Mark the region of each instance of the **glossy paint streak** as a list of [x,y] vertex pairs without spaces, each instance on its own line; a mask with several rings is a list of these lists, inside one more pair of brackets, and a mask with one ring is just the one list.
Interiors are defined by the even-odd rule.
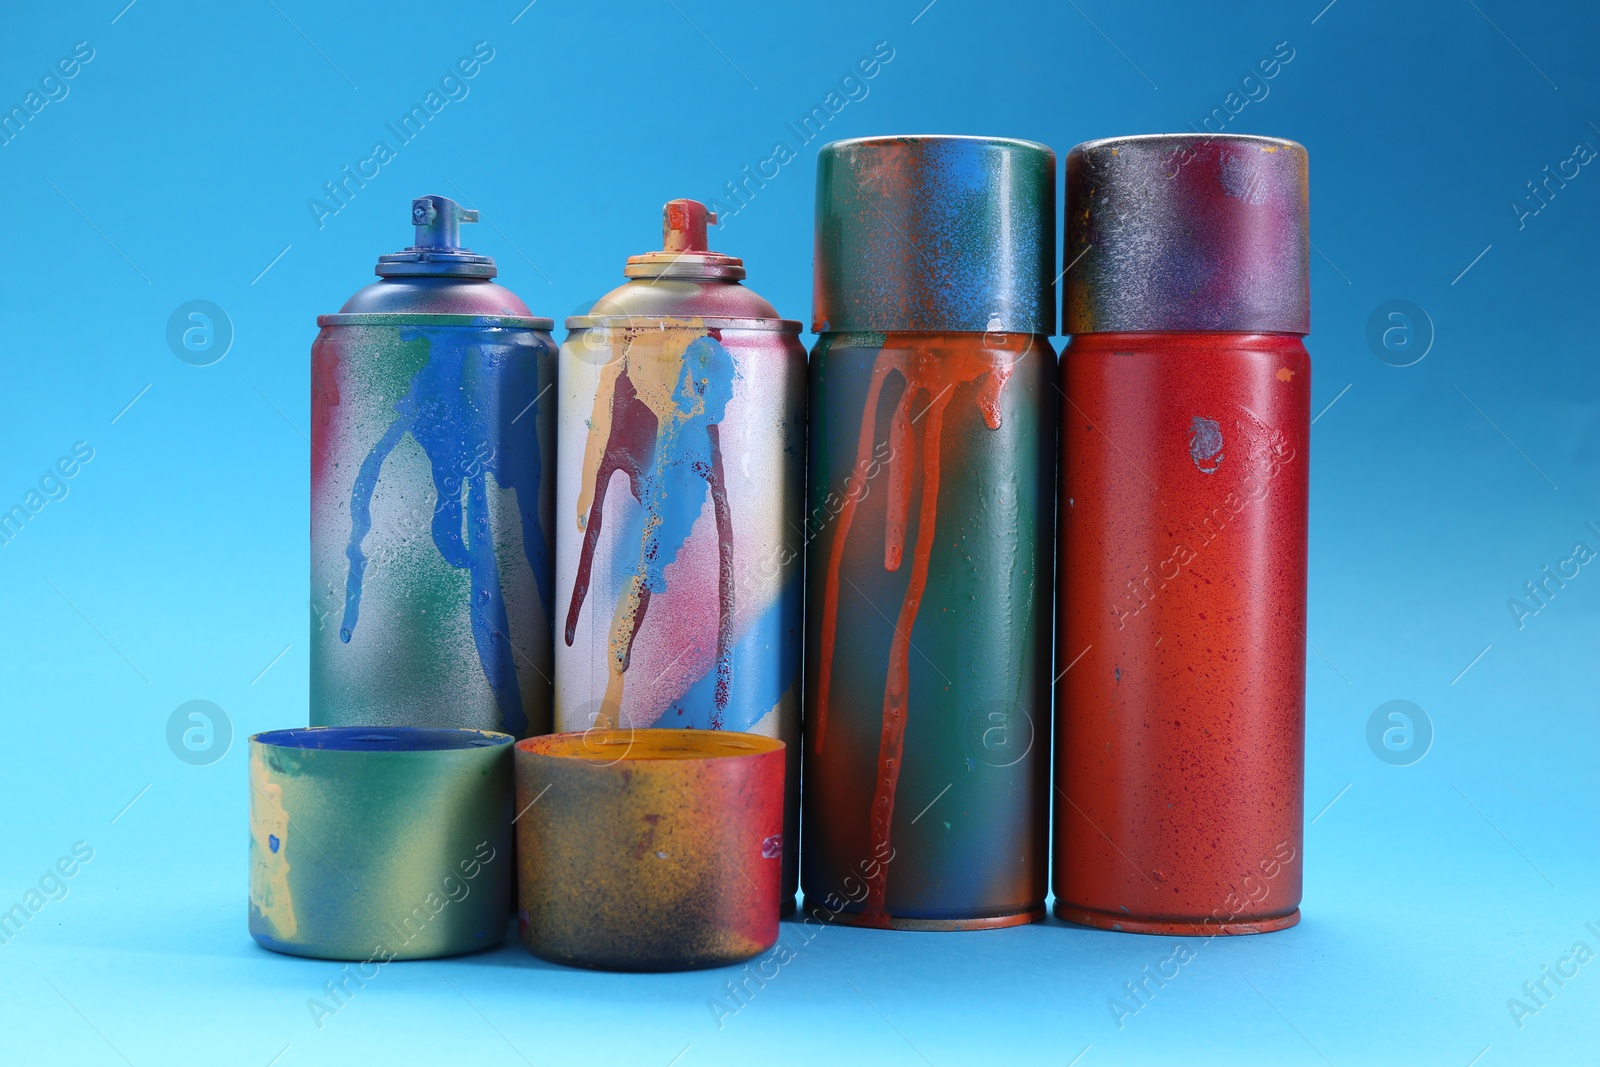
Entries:
[[[1048,380],[1048,344],[1025,335],[877,334],[878,346],[821,343],[814,358],[813,514],[838,499],[836,514],[814,545],[812,583],[815,612],[807,621],[815,654],[808,716],[810,804],[806,858],[808,898],[837,895],[846,879],[863,881],[866,891],[849,921],[872,926],[931,924],[1002,925],[1035,917],[1043,894],[1043,753],[1032,749],[1033,726],[1045,721],[1047,618],[1034,594],[1048,588],[1050,459],[1054,423],[1037,388]],[[966,832],[929,840],[929,827],[951,824],[942,816],[913,832],[915,848],[900,837],[956,784]],[[897,609],[868,593],[863,567],[897,576],[909,555],[909,574],[896,581]],[[951,841],[975,843],[985,834],[1004,858],[958,873],[967,859]],[[972,747],[974,737],[1004,746],[1006,731],[1017,744],[1001,759]],[[965,643],[967,648],[946,661],[924,646]],[[903,776],[909,773],[920,791],[904,813]],[[857,686],[876,673],[876,702]],[[1000,734],[985,734],[988,711],[994,711]],[[858,747],[870,736],[875,739],[868,761]],[[864,516],[869,533],[850,536]],[[1007,384],[1020,374],[1022,393]]]
[[1079,335],[1063,355],[1059,594],[1054,892],[1061,917],[1109,929],[1172,934],[1243,933],[1283,928],[1298,921],[1302,884],[1305,643],[1310,362],[1299,337],[1285,334],[1125,333]]
[[[647,475],[653,468],[658,426],[657,416],[639,397],[625,368],[616,378],[610,400],[611,429],[596,471],[593,475],[593,499],[584,529],[584,541],[567,617],[565,639],[569,646],[573,643],[582,606],[588,594],[596,546],[603,527],[605,498],[613,473],[620,470],[625,474],[635,500],[642,504],[647,493],[644,485]],[[625,646],[616,657],[616,669],[625,673],[630,660],[633,640],[639,631],[637,618],[630,620],[630,630]],[[644,590],[634,595],[643,598],[649,591]]]

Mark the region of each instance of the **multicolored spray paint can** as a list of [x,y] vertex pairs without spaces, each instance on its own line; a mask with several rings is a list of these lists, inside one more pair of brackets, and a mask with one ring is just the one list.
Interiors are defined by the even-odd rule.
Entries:
[[1309,331],[1307,156],[1300,144],[1262,137],[1167,135],[1098,140],[1073,148],[1067,162],[1065,330],[1073,336],[1062,359],[1061,471],[1054,893],[1061,918],[1101,928],[1159,934],[1253,933],[1293,926],[1301,898],[1310,361],[1300,338]]
[[311,654],[311,724],[316,725],[404,725],[474,727],[524,736],[550,731],[552,552],[549,535],[552,507],[556,352],[549,319],[535,318],[517,296],[493,283],[495,261],[461,247],[459,226],[478,217],[445,197],[427,196],[412,202],[415,246],[378,260],[379,281],[357,292],[336,315],[321,316],[312,355]]
[[693,200],[674,200],[664,206],[664,248],[628,259],[624,284],[601,299],[587,315],[567,319],[569,335],[561,350],[556,559],[559,633],[554,664],[557,730],[653,727],[745,731],[784,740],[788,754],[784,898],[793,901],[797,878],[803,473],[805,430],[805,355],[798,322],[781,319],[769,303],[739,283],[746,273],[740,259],[707,250],[707,209]]
[[993,138],[885,137],[835,142],[819,152],[814,328],[821,336],[812,355],[807,640],[806,800],[803,881],[808,911],[823,907],[850,924],[905,929],[967,929],[1021,924],[1042,916],[1046,882],[1056,360],[1047,336],[1054,331],[1054,154],[1042,144]]

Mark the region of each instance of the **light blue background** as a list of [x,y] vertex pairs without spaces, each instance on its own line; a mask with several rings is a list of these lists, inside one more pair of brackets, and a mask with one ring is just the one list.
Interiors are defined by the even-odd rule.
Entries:
[[[78,440],[95,456],[0,552],[5,739],[0,790],[0,909],[81,839],[96,854],[0,953],[0,1060],[8,1064],[621,1063],[1407,1063],[1491,1065],[1600,1060],[1600,959],[1589,963],[1519,1030],[1506,1002],[1600,923],[1599,564],[1589,564],[1519,630],[1506,602],[1581,540],[1600,550],[1600,390],[1594,320],[1600,165],[1590,163],[1520,228],[1510,203],[1582,141],[1600,148],[1599,18],[1578,4],[1309,2],[1228,4],[928,2],[499,1],[470,6],[288,0],[5,3],[0,25],[0,104],[9,110],[80,39],[95,56],[0,154],[6,268],[0,275],[0,506],[15,504]],[[340,967],[260,951],[245,934],[245,735],[306,721],[308,352],[316,320],[369,280],[375,256],[409,244],[408,199],[429,191],[461,198],[484,212],[470,238],[538,314],[563,317],[620,281],[624,257],[656,246],[662,201],[718,195],[882,40],[895,57],[827,127],[827,138],[898,132],[988,133],[1038,139],[1064,151],[1092,136],[1185,129],[1218,105],[1280,40],[1295,54],[1228,129],[1298,138],[1311,152],[1315,363],[1307,815],[1305,922],[1280,935],[1192,944],[1199,955],[1119,1030],[1106,1003],[1174,942],[1046,924],[1004,932],[941,936],[827,929],[719,1030],[707,1005],[732,973],[623,977],[552,969],[513,944],[487,957],[389,967],[318,1030],[305,1004]],[[816,140],[715,236],[716,247],[747,259],[752,285],[792,318],[808,319]],[[306,204],[481,39],[495,58],[320,231]],[[1380,763],[1364,740],[1368,715],[1393,697],[1419,703],[1437,731],[1430,753],[1409,768]],[[191,298],[221,304],[237,333],[227,357],[209,368],[181,363],[164,341],[168,315]],[[1391,298],[1417,302],[1437,328],[1430,354],[1414,367],[1386,366],[1366,345],[1368,316]],[[232,717],[233,748],[211,767],[184,765],[166,747],[167,717],[189,699],[215,700]]]

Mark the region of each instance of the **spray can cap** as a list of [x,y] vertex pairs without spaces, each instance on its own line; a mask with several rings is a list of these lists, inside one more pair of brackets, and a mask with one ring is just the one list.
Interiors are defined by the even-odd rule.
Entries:
[[479,219],[478,210],[465,208],[448,197],[429,195],[412,201],[412,222],[415,228],[415,244],[403,251],[381,256],[375,269],[376,274],[384,278],[404,276],[492,278],[497,274],[494,258],[474,253],[461,244],[460,226],[464,223],[476,223]]
[[1045,144],[1006,138],[907,134],[836,141],[822,147],[818,154],[813,319],[814,332],[1055,332],[1054,263],[1055,155]]
[[1087,142],[1073,148],[1067,158],[1064,252],[1063,332],[1070,334],[1158,331],[1309,332],[1309,261],[1307,152],[1294,141],[1249,135],[1169,134],[1123,137]]

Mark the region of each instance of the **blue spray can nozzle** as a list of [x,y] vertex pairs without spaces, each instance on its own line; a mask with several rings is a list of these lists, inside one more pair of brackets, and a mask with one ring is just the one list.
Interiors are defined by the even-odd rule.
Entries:
[[479,221],[479,211],[465,208],[449,198],[429,195],[414,200],[412,206],[412,220],[416,230],[415,247],[419,249],[461,249],[459,226],[463,223],[475,223]]
[[412,200],[412,223],[415,228],[415,244],[404,251],[380,257],[375,272],[382,277],[409,276],[446,276],[492,278],[497,272],[493,258],[473,253],[461,244],[460,225],[479,221],[479,210],[466,208],[446,196],[428,195]]

